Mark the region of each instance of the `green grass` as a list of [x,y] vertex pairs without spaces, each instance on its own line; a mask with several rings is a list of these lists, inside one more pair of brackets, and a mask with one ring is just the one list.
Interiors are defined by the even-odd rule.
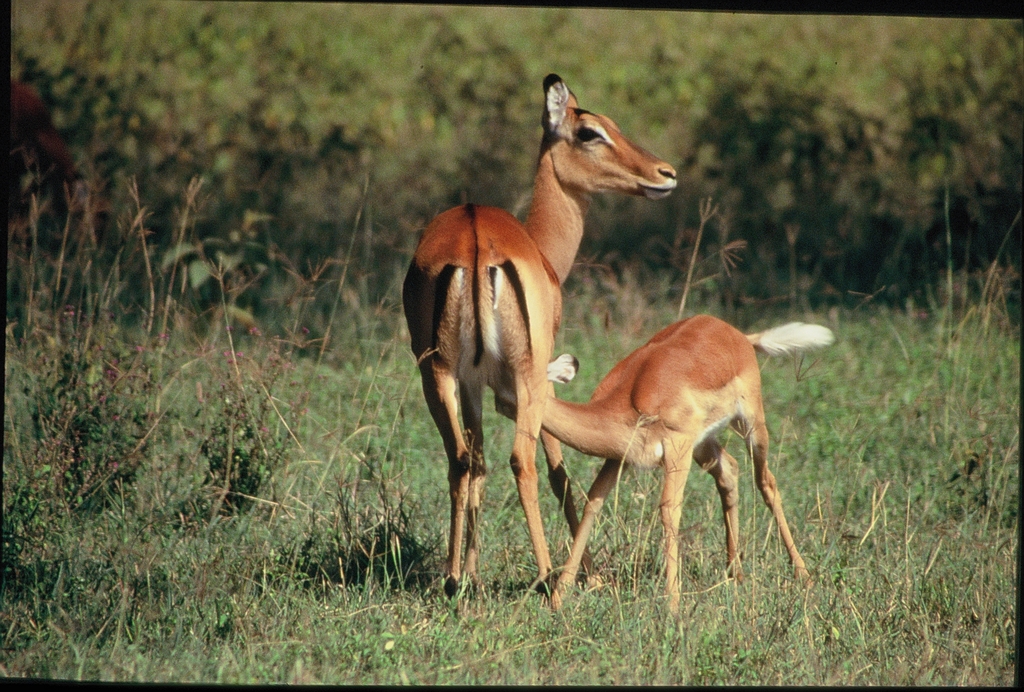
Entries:
[[[77,219],[58,219],[47,203],[9,220],[5,360],[0,676],[107,681],[506,684],[1012,684],[1016,679],[1020,464],[1019,72],[1020,22],[593,11],[485,9],[199,5],[163,2],[142,13],[124,3],[85,3],[70,12],[38,12],[24,1],[15,7],[11,70],[39,88],[87,177],[101,178],[112,209],[98,248]],[[481,589],[451,603],[440,588],[449,515],[446,460],[423,399],[397,296],[417,229],[459,198],[515,209],[529,185],[536,148],[539,81],[552,69],[564,75],[583,100],[679,169],[681,192],[658,204],[595,199],[580,260],[565,288],[565,313],[556,351],[577,354],[583,371],[560,395],[582,401],[611,366],[676,317],[685,275],[688,311],[709,311],[750,332],[797,318],[833,328],[837,344],[797,364],[785,359],[763,361],[770,455],[794,537],[814,579],[808,589],[796,583],[737,437],[727,443],[741,464],[740,547],[746,582],[725,581],[724,528],[713,480],[697,469],[690,476],[682,517],[682,599],[678,618],[664,607],[657,472],[625,471],[589,542],[602,588],[572,591],[556,614],[529,588],[537,570],[509,464],[511,423],[486,411],[488,478],[482,521]],[[570,536],[541,470],[541,510],[555,563],[566,560]],[[600,464],[568,450],[566,464],[580,496]],[[722,215],[696,238],[698,199],[720,204]],[[939,247],[924,246],[932,223],[944,225]],[[750,296],[778,296],[782,301],[743,305]]]
[[[678,618],[669,615],[662,599],[661,531],[655,508],[661,473],[627,471],[602,514],[590,543],[603,586],[591,591],[573,590],[557,614],[527,587],[536,570],[508,460],[511,424],[490,411],[485,419],[490,470],[482,523],[481,591],[452,604],[442,595],[441,576],[448,520],[446,462],[423,400],[398,305],[339,315],[338,335],[322,355],[269,333],[177,330],[164,340],[99,319],[60,322],[59,309],[23,340],[8,339],[5,357],[4,538],[0,669],[6,676],[141,681],[500,684],[1011,684],[1015,678],[1020,396],[1019,327],[978,305],[955,317],[870,307],[815,315],[748,310],[726,316],[743,330],[760,329],[792,318],[827,324],[839,340],[797,369],[785,358],[763,363],[770,455],[796,542],[814,578],[809,589],[796,584],[737,437],[728,444],[742,466],[740,548],[748,578],[742,585],[724,581],[724,532],[714,481],[697,470],[691,474],[683,512],[683,595]],[[567,313],[559,346],[584,362],[579,378],[559,391],[567,398],[582,400],[611,365],[675,317],[675,301],[640,291],[635,282],[600,284],[583,268],[566,290]],[[65,479],[126,450],[137,456],[132,475],[100,474],[88,496]],[[541,492],[546,531],[556,563],[567,558],[569,534],[546,483]],[[70,353],[84,372],[117,352],[120,378],[74,378],[58,366]],[[599,464],[569,450],[566,464],[580,494]],[[231,451],[237,474],[229,484],[209,470],[213,447]],[[89,448],[67,442],[98,425],[107,425]],[[142,426],[116,425],[106,418],[140,410]],[[83,419],[84,401],[110,401]],[[44,392],[57,400],[40,415]]]

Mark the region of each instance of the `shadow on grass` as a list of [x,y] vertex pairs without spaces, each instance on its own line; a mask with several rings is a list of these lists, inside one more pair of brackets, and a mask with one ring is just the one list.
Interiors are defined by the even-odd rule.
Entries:
[[382,484],[377,487],[379,502],[359,502],[343,488],[338,493],[336,506],[327,525],[314,515],[309,529],[282,558],[294,566],[297,573],[306,576],[308,586],[327,588],[331,586],[365,586],[371,583],[390,591],[407,590],[423,591],[441,575],[440,547],[434,542],[424,541],[416,532],[409,508],[403,495],[394,495]]

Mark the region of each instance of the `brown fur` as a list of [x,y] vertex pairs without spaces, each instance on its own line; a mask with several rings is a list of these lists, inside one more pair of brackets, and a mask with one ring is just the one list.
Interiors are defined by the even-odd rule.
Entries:
[[[679,590],[678,526],[686,480],[693,459],[716,479],[726,525],[727,565],[737,579],[743,578],[736,552],[738,464],[715,439],[723,428],[730,425],[746,440],[755,467],[755,480],[765,502],[772,512],[798,578],[807,576],[806,566],[795,546],[786,521],[775,480],[767,465],[768,435],[764,419],[760,373],[755,351],[762,334],[747,336],[715,317],[699,315],[668,326],[616,365],[599,384],[587,405],[548,399],[543,422],[544,429],[577,450],[607,459],[590,491],[574,546],[556,587],[552,602],[557,608],[563,592],[575,577],[592,525],[608,493],[616,483],[622,463],[645,467],[662,466],[666,474],[660,503],[665,543],[667,592],[672,610],[678,608]],[[828,341],[783,343],[790,353],[830,343],[831,333],[819,327],[808,328],[828,334]]]
[[[446,591],[453,595],[463,571],[476,578],[476,526],[486,470],[482,449],[481,409],[484,385],[494,389],[497,409],[516,421],[511,463],[542,580],[552,570],[537,499],[536,438],[541,435],[547,456],[550,482],[574,534],[578,523],[557,440],[541,432],[541,415],[551,388],[545,374],[561,316],[561,285],[570,270],[583,233],[583,222],[591,192],[614,191],[657,198],[675,187],[675,170],[625,139],[611,120],[579,109],[576,99],[556,75],[545,79],[544,135],[529,215],[525,225],[500,209],[466,204],[440,214],[425,229],[403,286],[403,305],[423,383],[424,396],[442,438],[448,459],[451,511]],[[460,404],[466,433],[457,420]],[[466,545],[465,565],[462,561],[463,537]]]

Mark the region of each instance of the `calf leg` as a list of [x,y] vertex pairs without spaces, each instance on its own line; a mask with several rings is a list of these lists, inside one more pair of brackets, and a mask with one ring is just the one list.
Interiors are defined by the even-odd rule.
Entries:
[[666,449],[665,462],[665,478],[660,503],[660,511],[664,534],[664,543],[666,590],[669,600],[669,608],[672,613],[677,613],[680,595],[679,574],[679,553],[678,536],[684,490],[693,456],[691,445],[687,444],[677,446],[675,450]]
[[[542,429],[541,438],[548,467],[548,479],[552,489],[561,506],[573,539],[577,536],[580,524],[575,504],[570,481],[564,468],[561,446],[558,440]],[[584,548],[581,562],[582,570],[587,575],[592,575],[592,562],[588,550]]]
[[777,489],[776,480],[767,465],[768,434],[762,418],[754,422],[748,441],[750,445],[755,472],[755,480],[765,503],[771,510],[777,524],[780,536],[787,550],[797,578],[806,580],[809,576],[805,564],[796,547],[790,532],[783,510],[781,496]]
[[582,560],[586,554],[586,544],[596,519],[610,490],[614,487],[618,479],[621,462],[615,459],[608,459],[603,465],[590,489],[587,502],[584,508],[583,518],[574,534],[574,539],[569,558],[559,578],[552,595],[552,608],[560,608],[562,596],[567,588],[575,579]]
[[741,582],[743,578],[743,571],[737,556],[738,528],[738,462],[723,449],[717,440],[707,440],[695,449],[694,456],[698,464],[714,477],[720,497],[725,525],[727,556],[727,567],[731,576]]

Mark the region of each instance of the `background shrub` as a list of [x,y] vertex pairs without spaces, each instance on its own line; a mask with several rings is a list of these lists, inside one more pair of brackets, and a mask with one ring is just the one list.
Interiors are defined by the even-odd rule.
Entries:
[[[584,258],[677,273],[661,249],[693,238],[699,197],[712,196],[723,208],[725,223],[707,242],[712,250],[739,238],[749,243],[727,288],[740,299],[775,299],[796,285],[813,302],[857,302],[866,294],[902,304],[908,296],[925,303],[938,269],[965,271],[963,291],[979,289],[969,274],[1003,257],[1019,275],[1020,230],[1010,230],[1021,205],[1024,60],[1020,20],[725,15],[682,12],[297,4],[164,3],[72,3],[18,3],[13,6],[12,74],[38,88],[78,157],[117,199],[127,195],[127,179],[137,180],[151,218],[148,241],[159,254],[177,247],[173,218],[181,203],[182,182],[202,175],[205,199],[194,225],[195,243],[239,234],[288,260],[270,263],[255,285],[265,304],[283,303],[294,288],[288,266],[303,269],[333,258],[350,262],[356,300],[372,303],[393,295],[394,274],[403,272],[420,228],[437,212],[466,199],[525,213],[538,143],[541,80],[548,71],[560,72],[587,107],[612,115],[628,134],[677,166],[682,184],[670,200],[656,205],[633,199],[599,199],[588,220]],[[115,229],[104,241],[108,257],[126,241]]]

